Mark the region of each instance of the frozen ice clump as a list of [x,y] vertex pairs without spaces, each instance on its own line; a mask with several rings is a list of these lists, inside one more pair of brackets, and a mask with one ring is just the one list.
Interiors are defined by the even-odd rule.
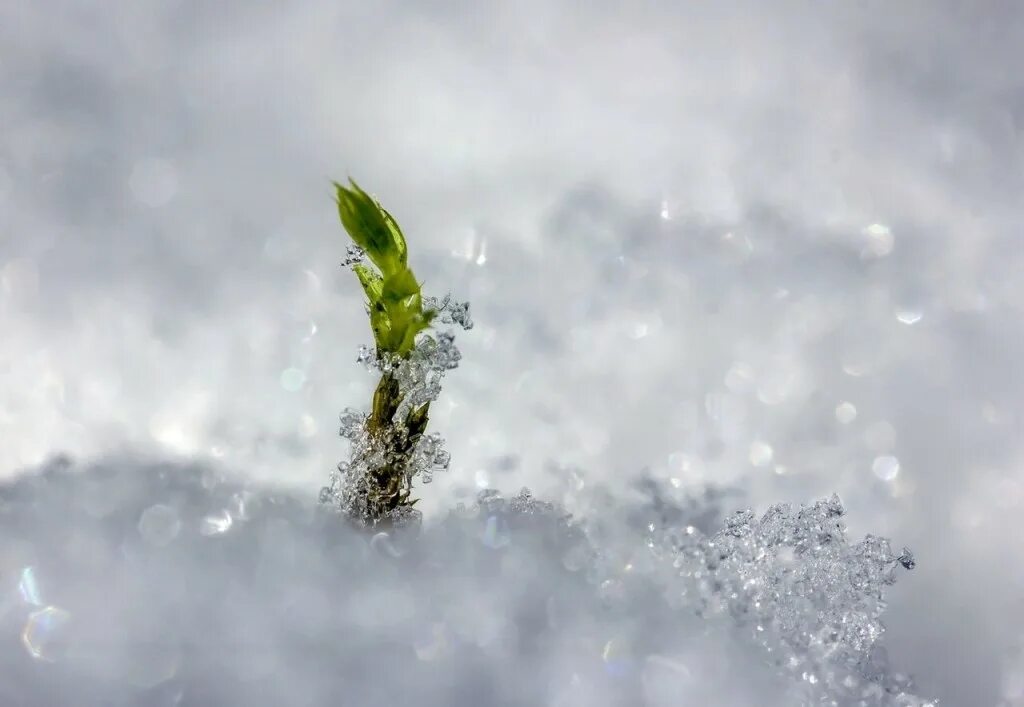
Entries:
[[930,705],[913,695],[910,679],[890,670],[878,641],[884,630],[880,617],[885,608],[884,589],[895,582],[897,568],[914,566],[911,552],[894,553],[887,539],[869,535],[856,544],[848,544],[842,519],[845,511],[837,495],[797,509],[785,504],[771,506],[759,520],[751,510],[740,511],[728,518],[723,529],[707,537],[692,527],[656,529],[650,543],[653,552],[673,569],[666,590],[669,600],[708,619],[730,621],[763,648],[767,657],[780,669],[791,674],[804,684],[804,699],[832,700],[821,704],[892,705]]
[[[667,527],[639,532],[613,518],[577,518],[525,490],[509,497],[490,489],[435,520],[386,530],[360,528],[329,507],[212,476],[200,468],[113,460],[81,469],[46,469],[0,486],[0,700],[9,705],[137,705],[177,707],[292,705],[539,705],[600,707],[702,705],[918,705],[905,680],[891,673],[877,644],[882,590],[900,561],[882,540],[846,545],[837,501],[825,501],[797,511],[780,507],[759,522],[749,512],[735,516],[720,533],[702,535],[691,523],[705,526],[702,507],[686,510]],[[153,544],[138,519],[154,506],[176,522],[172,541]],[[99,515],[87,498],[100,491],[118,501]]]
[[473,328],[473,322],[469,314],[469,301],[461,302],[453,300],[449,294],[439,301],[435,298],[431,297],[424,298],[424,305],[426,308],[436,310],[439,314],[441,322],[449,324],[455,323],[460,326],[465,330],[469,330]]

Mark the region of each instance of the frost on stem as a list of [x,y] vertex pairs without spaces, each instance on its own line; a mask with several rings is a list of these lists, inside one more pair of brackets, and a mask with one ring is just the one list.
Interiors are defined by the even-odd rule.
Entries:
[[366,306],[376,346],[361,347],[356,361],[381,375],[368,415],[348,408],[341,416],[341,436],[351,441],[350,460],[341,463],[320,495],[320,502],[338,507],[356,522],[366,525],[415,523],[420,518],[411,495],[414,478],[429,484],[435,471],[448,468],[449,456],[439,435],[426,433],[430,403],[439,397],[443,375],[456,367],[461,356],[449,331],[432,336],[423,332],[436,320],[470,329],[469,304],[423,297],[417,280],[407,263],[407,244],[395,219],[372,197],[350,180],[351,188],[336,184],[338,209],[342,224],[353,240],[342,263],[356,274],[367,298]]
[[450,456],[439,433],[424,433],[425,412],[421,420],[419,412],[439,397],[443,376],[458,365],[460,354],[454,343],[454,334],[441,332],[435,336],[422,336],[407,358],[385,356],[367,361],[369,367],[380,371],[391,401],[390,416],[385,425],[374,425],[371,416],[349,407],[342,413],[340,435],[351,443],[350,459],[340,463],[329,484],[321,490],[321,502],[334,505],[361,524],[374,525],[383,522],[397,524],[416,523],[419,517],[410,498],[413,482],[431,483],[434,473],[448,469]]

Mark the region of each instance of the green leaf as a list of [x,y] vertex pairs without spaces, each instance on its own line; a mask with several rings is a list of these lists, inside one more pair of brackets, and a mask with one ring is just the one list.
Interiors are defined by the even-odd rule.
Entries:
[[373,262],[384,271],[390,270],[394,261],[399,258],[399,249],[395,243],[391,230],[378,204],[354,182],[350,179],[353,189],[349,189],[335,182],[339,215],[344,227],[355,243],[365,250]]
[[383,281],[382,294],[383,299],[390,302],[396,302],[420,293],[420,287],[415,278],[411,270],[405,268],[385,277]]
[[431,325],[438,312],[424,309],[420,284],[407,266],[407,245],[404,235],[396,221],[375,199],[350,178],[350,188],[334,182],[340,218],[344,227],[354,242],[364,250],[381,272],[361,263],[353,268],[368,299],[368,310],[376,343],[379,350],[406,356],[414,349],[416,336]]
[[378,201],[377,204],[387,224],[392,235],[397,255],[398,262],[404,267],[407,263],[407,245],[403,233],[395,220],[388,211],[381,206]]
[[402,355],[412,350],[415,344],[415,337],[422,331],[429,328],[432,317],[428,317],[423,313],[419,313],[404,329],[403,336],[398,351]]
[[401,340],[396,343],[395,350],[399,355],[404,356],[414,348],[417,331],[414,327],[407,327],[403,332]]
[[372,306],[383,298],[383,278],[377,273],[366,266],[361,264],[356,264],[353,268]]
[[421,436],[425,430],[428,422],[429,403],[426,403],[408,414],[406,420],[406,427],[408,431],[410,439],[417,438]]

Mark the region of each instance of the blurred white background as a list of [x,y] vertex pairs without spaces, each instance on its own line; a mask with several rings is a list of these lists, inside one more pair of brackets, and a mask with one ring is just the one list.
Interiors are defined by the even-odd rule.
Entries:
[[432,427],[447,436],[453,467],[422,492],[428,518],[480,485],[556,498],[568,485],[605,484],[623,495],[646,473],[686,486],[721,484],[743,491],[736,505],[807,501],[837,490],[848,507],[852,535],[876,532],[915,549],[920,564],[892,593],[887,640],[894,663],[917,675],[921,691],[955,705],[1024,705],[1021,423],[1024,288],[1019,281],[1024,112],[1024,7],[1013,1],[882,3],[517,2],[203,2],[147,0],[133,3],[4,1],[0,18],[0,477],[17,474],[62,451],[83,460],[120,448],[201,459],[314,496],[345,449],[335,427],[340,408],[367,405],[375,380],[354,363],[357,347],[371,339],[355,277],[338,267],[347,242],[332,203],[330,180],[353,175],[397,217],[409,239],[412,266],[431,294],[470,299],[477,327],[457,337],[465,358],[432,411]]

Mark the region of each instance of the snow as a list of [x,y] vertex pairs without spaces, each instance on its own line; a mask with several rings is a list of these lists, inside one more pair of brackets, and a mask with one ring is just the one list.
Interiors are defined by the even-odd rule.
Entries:
[[692,524],[709,525],[721,514],[714,495],[689,500],[664,489],[637,505],[594,519],[574,518],[558,505],[537,500],[526,490],[509,498],[485,489],[471,505],[458,504],[436,522],[378,533],[350,521],[334,508],[273,490],[243,486],[201,467],[114,458],[80,468],[64,458],[0,488],[0,588],[3,592],[1,693],[8,704],[241,705],[670,705],[696,703],[714,705],[920,705],[908,680],[890,669],[880,648],[882,596],[901,560],[878,538],[847,544],[837,498],[799,509],[772,507],[759,522],[748,512],[731,515],[719,532],[705,536]]

